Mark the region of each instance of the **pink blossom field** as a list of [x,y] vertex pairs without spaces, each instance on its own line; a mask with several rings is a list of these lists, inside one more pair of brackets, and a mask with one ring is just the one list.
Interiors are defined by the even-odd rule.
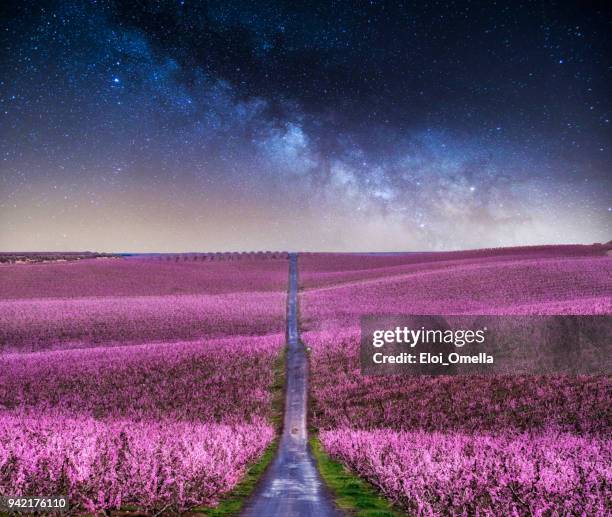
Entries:
[[[272,422],[271,387],[275,381],[273,367],[284,345],[287,260],[283,259],[224,262],[170,262],[147,259],[118,259],[55,264],[1,266],[0,273],[12,281],[1,286],[0,314],[0,493],[14,495],[67,494],[73,513],[97,514],[132,506],[149,514],[182,512],[197,506],[213,506],[241,480],[250,464],[256,461],[278,433]],[[17,296],[20,287],[16,279],[22,282],[23,298]]]
[[[285,345],[288,263],[284,254],[247,257],[227,254],[91,259],[63,263],[0,264],[0,493],[16,495],[67,494],[74,514],[100,514],[133,506],[148,514],[177,514],[199,506],[214,506],[233,489],[278,434],[273,419],[271,388],[275,381],[274,365]],[[326,451],[410,515],[602,515],[610,513],[612,497],[612,384],[608,376],[555,376],[362,377],[359,362],[359,317],[366,314],[612,314],[612,259],[606,246],[547,246],[447,253],[383,254],[299,254],[300,322],[303,342],[310,348],[310,421]]]
[[304,343],[311,348],[311,420],[326,451],[356,474],[368,480],[400,508],[415,515],[603,515],[611,512],[612,490],[612,382],[606,376],[571,376],[362,377],[359,364],[359,316],[374,314],[612,314],[612,260],[604,246],[559,246],[431,254],[361,255],[355,254],[312,254],[301,257],[300,309]]
[[113,258],[72,262],[59,262],[44,264],[12,264],[0,266],[0,299],[72,298],[169,295],[194,294],[222,294],[232,292],[257,292],[286,291],[287,273],[286,254],[280,253],[269,256],[242,257],[237,254],[205,254],[156,256],[135,256],[123,259]]
[[205,337],[218,338],[230,335],[247,336],[281,332],[284,327],[287,265],[285,259],[220,261],[198,260],[194,257],[181,258],[179,262],[149,258],[88,260],[72,263],[15,265],[0,266],[0,352],[20,352],[158,341],[180,341]]
[[608,515],[610,510],[610,442],[608,438],[550,433],[528,433],[496,435],[428,432],[379,429],[368,431],[348,429],[322,430],[320,437],[328,452],[354,471],[380,488],[381,492],[411,515],[580,515],[599,516]]
[[28,352],[49,349],[79,348],[105,345],[138,344],[159,341],[173,341],[197,339],[204,337],[219,338],[230,335],[241,336],[264,335],[281,331],[284,323],[285,292],[254,292],[232,292],[210,295],[206,294],[103,297],[37,299],[0,301],[0,349],[4,352]]

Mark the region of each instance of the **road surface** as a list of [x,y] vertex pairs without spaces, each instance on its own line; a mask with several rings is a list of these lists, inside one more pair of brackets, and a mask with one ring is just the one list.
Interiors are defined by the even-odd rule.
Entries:
[[277,453],[245,507],[242,515],[249,517],[335,517],[342,515],[335,505],[330,493],[322,482],[308,444],[306,421],[308,384],[308,360],[305,349],[299,338],[297,293],[298,289],[297,254],[293,253],[289,255],[290,264],[287,309],[287,344],[286,397],[283,432]]

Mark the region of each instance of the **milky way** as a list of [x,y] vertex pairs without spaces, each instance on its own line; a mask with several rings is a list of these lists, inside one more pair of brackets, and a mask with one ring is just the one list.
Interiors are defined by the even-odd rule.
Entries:
[[603,6],[579,7],[577,3],[515,2],[335,2],[306,3],[286,2],[66,2],[10,2],[2,8],[0,222],[0,250],[187,251],[282,249],[309,250],[432,250],[566,242],[602,242],[612,238],[611,54],[608,39],[612,19]]

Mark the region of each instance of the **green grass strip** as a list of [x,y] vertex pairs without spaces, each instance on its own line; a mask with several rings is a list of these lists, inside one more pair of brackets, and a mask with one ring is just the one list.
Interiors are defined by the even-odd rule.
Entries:
[[284,413],[285,399],[286,365],[287,348],[285,346],[275,361],[273,366],[274,372],[274,382],[270,388],[271,396],[271,405],[272,411],[271,422],[276,428],[280,436],[282,430]]
[[406,516],[406,514],[394,508],[389,501],[380,496],[374,487],[364,480],[354,475],[340,463],[334,460],[324,451],[320,442],[317,437],[313,435],[310,439],[311,448],[323,480],[332,492],[339,508],[349,515],[359,517],[393,517]]

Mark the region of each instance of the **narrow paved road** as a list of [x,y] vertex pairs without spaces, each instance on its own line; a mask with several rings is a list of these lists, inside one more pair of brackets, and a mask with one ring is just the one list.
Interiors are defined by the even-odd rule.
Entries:
[[297,253],[289,256],[290,263],[287,311],[287,335],[288,345],[284,426],[277,454],[246,506],[243,515],[250,517],[336,517],[342,515],[337,509],[331,496],[321,479],[308,444],[306,423],[308,382],[308,361],[305,349],[299,338],[297,293],[298,289]]

